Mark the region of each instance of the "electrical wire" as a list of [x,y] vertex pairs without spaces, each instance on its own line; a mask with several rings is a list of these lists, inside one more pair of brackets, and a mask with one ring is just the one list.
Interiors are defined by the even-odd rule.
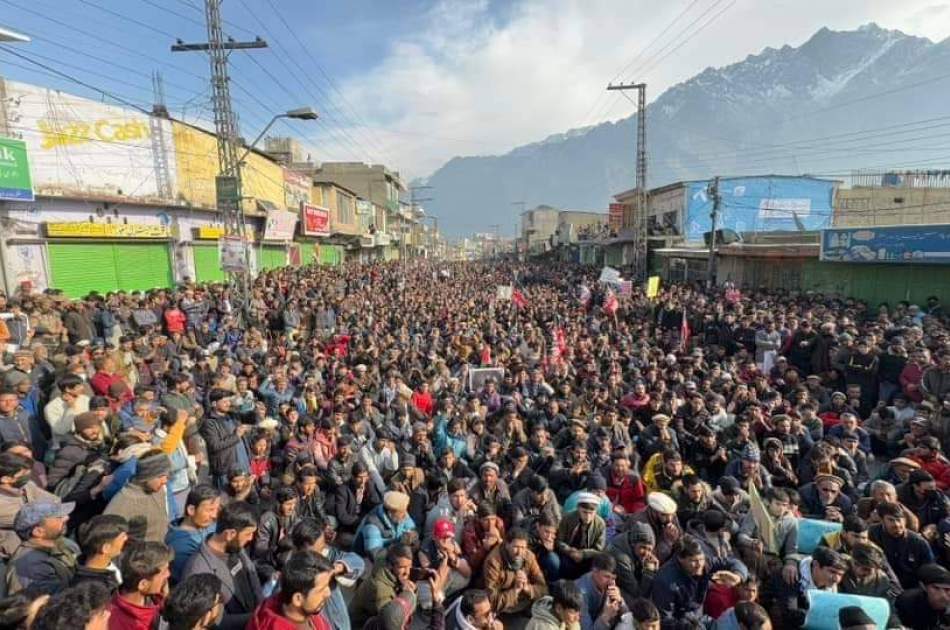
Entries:
[[[337,86],[329,74],[314,56],[309,47],[305,46],[298,35],[296,31],[287,21],[273,0],[266,0],[274,13],[301,49],[306,54],[330,87],[339,96],[339,102],[349,110],[356,122],[361,124],[353,126],[362,131],[367,127],[365,123],[342,92]],[[376,143],[376,138],[371,134],[366,134],[370,139],[370,144]],[[377,150],[385,154],[386,152],[382,144],[377,144]],[[242,4],[245,0],[241,0]]]
[[[332,102],[321,88],[313,80],[310,75],[283,46],[278,38],[244,0],[238,0],[248,13],[260,26],[273,43],[274,47],[273,51],[276,57],[281,54],[300,71],[300,76],[282,59],[278,59],[285,71],[293,77],[308,93],[315,102],[322,102],[328,109],[332,109]],[[332,126],[337,130],[333,133],[356,150],[356,155],[364,155],[372,162],[372,152],[362,143],[351,135],[345,127],[332,121],[328,121],[326,116],[322,116],[322,124],[318,118],[318,123],[327,126]],[[324,98],[319,97],[307,87],[308,83],[314,87],[319,93],[323,94]],[[294,94],[285,90],[292,99]]]

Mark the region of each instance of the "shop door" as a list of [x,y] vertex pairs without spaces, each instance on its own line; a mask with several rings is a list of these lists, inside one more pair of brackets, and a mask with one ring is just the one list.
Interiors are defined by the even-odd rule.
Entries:
[[285,247],[271,247],[265,246],[261,248],[259,260],[261,270],[268,270],[287,266]]
[[112,244],[48,243],[48,255],[51,277],[50,288],[59,289],[67,296],[73,298],[82,297],[93,291],[103,293],[118,289],[118,281]]
[[315,259],[315,250],[314,243],[308,242],[302,242],[299,244],[301,253],[301,265],[306,266],[311,265]]
[[53,288],[61,289],[68,297],[82,297],[93,291],[101,293],[118,290],[130,291],[169,287],[173,284],[170,252],[166,243],[133,244],[129,243],[48,243],[48,254]]
[[119,288],[128,291],[158,288],[167,288],[173,284],[171,258],[167,243],[155,244],[132,244],[118,243],[113,246],[113,251]]
[[222,282],[226,281],[226,275],[220,266],[220,255],[218,245],[200,245],[194,244],[192,249],[195,271],[195,281],[199,283],[216,282]]

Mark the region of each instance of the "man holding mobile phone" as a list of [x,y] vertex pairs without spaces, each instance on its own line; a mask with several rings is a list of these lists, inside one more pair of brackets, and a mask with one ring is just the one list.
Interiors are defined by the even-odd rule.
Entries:
[[617,583],[617,563],[614,557],[606,553],[601,553],[593,558],[591,570],[574,582],[582,594],[583,602],[580,619],[581,630],[591,630],[595,628],[612,628],[617,621],[627,608]]

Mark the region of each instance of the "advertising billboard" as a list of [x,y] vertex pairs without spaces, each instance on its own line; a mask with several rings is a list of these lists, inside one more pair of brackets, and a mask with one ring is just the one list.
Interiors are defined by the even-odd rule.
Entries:
[[266,241],[292,241],[297,221],[297,216],[295,213],[278,210],[271,210],[267,214],[263,239]]
[[34,193],[26,145],[23,141],[10,138],[0,137],[0,200],[29,201],[34,201]]
[[301,231],[303,235],[310,236],[329,236],[330,232],[330,212],[328,209],[304,203],[301,206],[302,227]]
[[950,264],[950,223],[939,225],[917,225],[882,227],[843,228],[827,229],[822,232],[820,255],[820,260],[830,262],[873,263],[905,263]]
[[[816,231],[830,227],[832,223],[834,192],[837,182],[805,177],[764,176],[743,178],[725,178],[720,180],[720,205],[716,228],[738,232],[801,231]],[[687,183],[685,235],[687,241],[703,241],[703,233],[711,231],[711,212],[714,204],[710,192],[710,180]]]
[[[33,187],[37,193],[50,195],[97,194],[123,197],[161,199],[160,179],[170,186],[166,193],[174,197],[176,190],[176,173],[173,166],[160,172],[161,165],[175,165],[175,146],[169,121],[162,119],[150,121],[150,117],[138,111],[71,95],[51,89],[7,80],[5,84],[6,109],[10,135],[15,136],[24,142],[29,156]],[[164,134],[161,138],[153,138],[153,133]]]

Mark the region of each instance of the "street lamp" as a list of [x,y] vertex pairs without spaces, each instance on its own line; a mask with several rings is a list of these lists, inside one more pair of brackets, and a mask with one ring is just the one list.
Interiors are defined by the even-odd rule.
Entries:
[[283,113],[275,115],[247,148],[237,161],[236,165],[241,165],[245,159],[276,121],[285,118],[290,119],[312,121],[319,119],[318,113],[310,107],[303,107],[289,110]]
[[28,43],[32,39],[28,36],[6,28],[1,26],[0,27],[0,43]]

